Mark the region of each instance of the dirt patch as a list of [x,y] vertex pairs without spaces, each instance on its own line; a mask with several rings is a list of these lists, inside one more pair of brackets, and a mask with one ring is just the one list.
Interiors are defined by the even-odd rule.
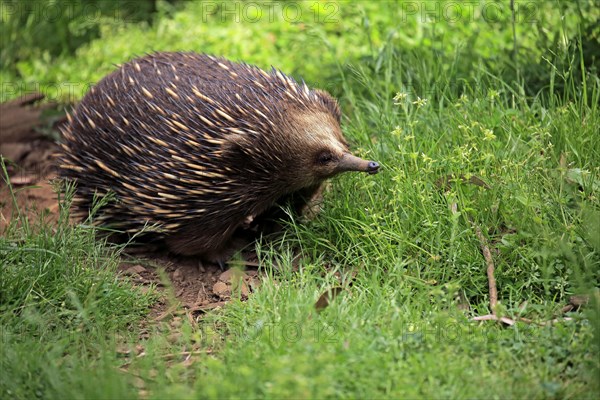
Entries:
[[52,129],[58,133],[58,127],[65,117],[54,113],[45,113],[45,111],[56,109],[56,105],[46,104],[42,107],[35,104],[44,97],[39,94],[31,94],[15,100],[0,104],[0,153],[3,157],[12,187],[12,191],[5,181],[3,171],[0,175],[4,178],[0,181],[0,233],[4,233],[10,220],[20,214],[26,216],[31,222],[45,213],[48,217],[48,221],[57,221],[58,207],[57,196],[52,188],[51,181],[54,176],[52,165],[52,155],[57,151],[57,145],[49,135],[44,134],[44,129]]
[[[0,105],[0,153],[5,160],[12,191],[4,178],[0,180],[0,234],[4,235],[9,222],[19,214],[24,215],[32,222],[44,215],[47,222],[53,223],[58,220],[59,210],[58,197],[54,189],[53,180],[56,176],[53,164],[53,156],[59,149],[54,137],[58,137],[59,126],[67,120],[63,116],[46,118],[41,110],[51,106],[38,107],[34,104],[43,97],[34,94]],[[245,299],[258,284],[257,271],[252,269],[244,271],[233,268],[223,272],[217,265],[202,263],[197,258],[176,256],[165,252],[146,251],[133,254],[125,254],[124,260],[119,267],[119,272],[143,288],[153,285],[165,294],[151,312],[149,318],[159,320],[170,314],[169,307],[182,305],[190,312],[199,314],[221,306],[233,296]],[[244,255],[246,260],[256,259],[251,252]]]
[[124,261],[119,267],[120,273],[129,277],[135,283],[141,285],[155,285],[164,292],[162,307],[158,305],[153,316],[157,319],[161,319],[172,299],[194,314],[200,314],[223,305],[233,297],[246,300],[252,291],[260,285],[257,269],[242,270],[234,267],[223,271],[217,266],[201,264],[198,260],[190,257],[183,258],[167,254],[146,254],[140,263]]

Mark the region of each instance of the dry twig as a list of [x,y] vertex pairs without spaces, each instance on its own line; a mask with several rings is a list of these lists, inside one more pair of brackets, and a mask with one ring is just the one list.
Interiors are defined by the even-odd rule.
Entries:
[[495,272],[495,268],[492,256],[486,239],[478,225],[469,219],[475,230],[475,233],[480,243],[480,246],[487,265],[487,270],[488,284],[490,300],[490,306],[492,315],[496,315],[496,309],[498,298],[497,287],[494,272]]

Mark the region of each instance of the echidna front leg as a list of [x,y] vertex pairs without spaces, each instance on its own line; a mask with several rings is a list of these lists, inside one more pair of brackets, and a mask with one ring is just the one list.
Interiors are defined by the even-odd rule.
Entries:
[[312,220],[319,214],[322,209],[323,200],[324,196],[323,195],[326,188],[327,182],[322,183],[322,184],[306,189],[306,192],[300,192],[300,200],[295,203],[297,214],[306,220]]
[[[251,229],[259,233],[265,234],[269,234],[281,232],[284,228],[280,220],[289,220],[290,218],[286,211],[289,207],[295,218],[299,218],[303,220],[310,220],[314,219],[320,210],[325,184],[320,184],[308,187],[287,195],[277,200],[275,204],[262,214],[253,217],[250,224],[241,224],[242,229]],[[248,215],[245,221],[250,219]]]

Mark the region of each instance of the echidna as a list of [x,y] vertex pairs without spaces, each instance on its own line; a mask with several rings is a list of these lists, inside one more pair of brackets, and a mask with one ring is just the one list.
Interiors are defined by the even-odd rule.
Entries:
[[294,193],[309,198],[326,179],[344,171],[377,172],[380,164],[351,155],[340,128],[340,110],[336,101],[324,91],[311,89],[304,83],[299,83],[274,68],[269,73],[253,66],[203,54],[159,52],[128,62],[104,78],[88,92],[69,117],[58,165],[61,177],[76,181],[75,209],[83,216],[87,215],[95,197],[102,197],[112,190],[118,199],[101,209],[95,221],[129,233],[139,232],[146,224],[160,224],[157,234],[175,254],[196,255],[215,260],[237,230],[247,228],[255,219]]

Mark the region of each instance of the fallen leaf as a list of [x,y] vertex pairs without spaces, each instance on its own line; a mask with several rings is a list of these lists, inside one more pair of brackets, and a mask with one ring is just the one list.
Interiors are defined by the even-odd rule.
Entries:
[[482,187],[489,190],[490,186],[480,178],[473,175],[468,178],[463,174],[456,176],[451,174],[442,177],[436,180],[435,184],[439,189],[449,190],[454,182],[455,181],[459,181],[463,183],[467,183]]
[[328,290],[321,295],[315,304],[315,310],[320,311],[327,307],[333,299],[339,295],[344,289],[344,288],[340,286],[336,286]]

